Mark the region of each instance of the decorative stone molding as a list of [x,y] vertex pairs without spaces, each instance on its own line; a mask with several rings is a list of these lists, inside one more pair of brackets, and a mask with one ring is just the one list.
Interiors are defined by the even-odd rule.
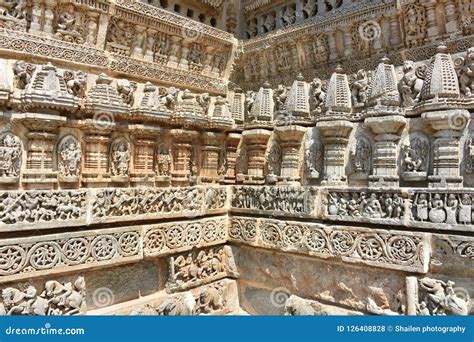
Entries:
[[429,234],[425,234],[396,231],[387,231],[374,229],[337,227],[318,224],[266,219],[252,219],[241,217],[232,217],[229,232],[229,239],[264,248],[269,248],[282,251],[299,253],[325,259],[330,258],[341,258],[344,262],[364,264],[384,268],[402,270],[415,273],[426,273],[428,269],[430,254]]

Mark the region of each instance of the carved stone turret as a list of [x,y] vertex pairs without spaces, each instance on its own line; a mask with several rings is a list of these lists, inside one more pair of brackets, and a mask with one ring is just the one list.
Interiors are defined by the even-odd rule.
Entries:
[[132,119],[143,122],[149,122],[164,123],[169,122],[171,116],[171,112],[170,110],[174,104],[174,96],[168,93],[168,89],[155,86],[148,82],[144,87],[141,101],[136,101],[137,103],[135,107],[131,111]]
[[88,92],[85,103],[85,110],[89,113],[97,115],[105,114],[112,116],[126,116],[128,113],[128,106],[125,104],[116,87],[112,85],[112,79],[104,74],[101,74],[97,79],[95,84]]
[[390,115],[402,115],[403,113],[400,107],[400,96],[397,84],[397,77],[394,66],[390,63],[388,58],[383,58],[376,70],[368,89],[368,103],[369,107],[367,114],[371,116]]
[[350,89],[347,75],[343,73],[343,69],[338,66],[335,70],[330,79],[324,103],[324,108],[327,110],[326,115],[346,115],[352,111],[352,104],[351,93]]
[[269,82],[265,82],[256,95],[251,111],[249,116],[251,121],[262,122],[271,122],[274,117],[274,108],[273,91],[270,86]]
[[286,102],[285,103],[285,108],[287,112],[290,116],[298,117],[302,117],[304,118],[308,117],[310,113],[309,96],[310,85],[304,81],[304,77],[300,73],[296,79],[293,83],[288,93]]
[[37,67],[32,76],[31,80],[21,95],[21,106],[27,111],[36,111],[41,110],[44,112],[51,112],[55,113],[62,112],[75,112],[79,106],[79,102],[77,98],[69,93],[66,82],[63,77],[51,63],[49,63],[41,67]]

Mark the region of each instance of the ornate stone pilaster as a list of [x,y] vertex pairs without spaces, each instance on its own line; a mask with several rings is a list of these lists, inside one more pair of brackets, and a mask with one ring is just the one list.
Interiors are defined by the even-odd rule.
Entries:
[[280,175],[283,181],[300,181],[301,177],[300,172],[300,167],[301,163],[300,161],[301,149],[303,138],[306,132],[306,128],[299,126],[292,125],[290,126],[275,127],[275,133],[279,140],[281,148],[281,162]]
[[406,118],[396,115],[392,116],[388,116],[376,118],[376,117],[367,118],[365,122],[371,129],[376,134],[375,139],[375,144],[372,173],[369,177],[369,186],[398,186],[399,182],[399,178],[397,170],[397,158],[398,142],[401,138],[400,133],[401,129],[406,125]]
[[196,144],[199,138],[199,132],[180,129],[174,129],[170,130],[170,134],[173,138],[173,142],[172,146],[173,150],[173,166],[171,174],[173,185],[188,185],[196,182],[198,171],[198,158]]
[[323,184],[332,185],[340,185],[345,183],[347,179],[345,169],[345,164],[346,148],[348,143],[348,139],[353,128],[353,124],[351,122],[343,120],[337,120],[333,121],[325,121],[317,123],[316,127],[318,128],[321,134],[324,145],[324,167]]
[[434,146],[433,175],[428,177],[430,187],[461,187],[463,178],[460,174],[459,166],[460,164],[459,143],[459,139],[471,116],[467,110],[444,110],[442,111],[435,111],[422,114],[422,118],[437,132],[434,135],[435,139]]
[[459,28],[457,18],[457,13],[456,6],[452,0],[446,0],[444,4],[445,11],[446,31],[448,33],[453,33],[458,32]]
[[224,140],[222,134],[210,132],[203,132],[201,138],[202,142],[201,151],[201,156],[202,160],[200,172],[200,182],[217,182],[219,178],[219,170],[221,158],[221,154],[223,151]]
[[226,140],[226,150],[225,169],[226,173],[225,174],[224,183],[228,183],[232,184],[235,183],[236,175],[236,170],[237,156],[238,146],[242,138],[242,135],[237,133],[229,133]]
[[156,40],[155,37],[157,31],[152,29],[148,29],[146,32],[146,44],[144,56],[144,60],[149,62],[153,62],[154,60],[154,53],[153,48]]
[[55,147],[57,143],[58,135],[58,127],[65,121],[58,117],[54,118],[52,117],[42,121],[40,113],[38,119],[35,119],[36,114],[27,113],[27,115],[32,117],[21,122],[29,130],[26,134],[27,139],[26,150],[26,166],[22,175],[22,182],[27,185],[34,184],[34,188],[51,188],[57,181],[57,172],[54,163],[55,159],[54,157]]
[[161,130],[150,127],[146,127],[139,125],[131,126],[132,133],[131,134],[133,146],[132,151],[132,165],[130,175],[130,181],[135,183],[144,184],[153,184],[155,175],[155,157],[156,143],[157,141],[156,136],[160,134]]
[[334,31],[330,31],[328,32],[327,33],[328,40],[329,54],[329,58],[330,60],[334,60],[338,58],[337,48],[336,43],[336,38],[335,33]]
[[259,184],[264,183],[264,179],[265,161],[266,161],[265,154],[268,141],[271,135],[271,132],[263,129],[251,129],[242,133],[246,149],[240,152],[246,154],[245,158],[246,160],[246,175],[244,175],[244,181],[248,183],[254,183]]
[[110,175],[108,171],[109,161],[109,152],[110,130],[96,129],[92,127],[85,127],[83,139],[85,145],[83,155],[82,182],[91,184],[96,183],[108,183],[110,180]]
[[352,40],[351,31],[350,27],[346,27],[343,32],[344,38],[344,55],[347,56],[351,56],[353,51],[352,50]]

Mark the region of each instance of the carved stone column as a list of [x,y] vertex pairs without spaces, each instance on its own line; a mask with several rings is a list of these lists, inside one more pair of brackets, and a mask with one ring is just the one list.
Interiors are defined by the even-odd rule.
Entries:
[[264,179],[265,160],[266,162],[265,154],[268,141],[271,135],[271,132],[263,129],[251,129],[253,130],[244,131],[242,134],[246,148],[247,168],[247,173],[245,182],[249,183],[260,184],[264,183]]
[[219,178],[218,171],[219,173],[219,165],[222,149],[224,145],[224,138],[222,134],[218,133],[208,132],[204,132],[201,137],[202,141],[202,145],[201,150],[202,161],[200,173],[200,182],[217,182]]
[[41,24],[43,15],[43,8],[42,1],[40,0],[33,0],[32,2],[30,30],[31,33],[37,33],[41,32],[41,28],[42,28]]
[[393,46],[397,46],[401,44],[402,43],[401,39],[400,24],[400,20],[398,14],[394,14],[389,18],[390,22],[390,44]]
[[431,38],[435,37],[439,35],[439,30],[437,21],[436,6],[436,0],[429,0],[428,2],[424,4],[426,8],[427,24],[427,38]]
[[456,6],[452,0],[446,0],[446,1],[444,5],[445,9],[446,31],[448,34],[451,33],[458,32],[459,28],[458,26],[457,15]]
[[173,185],[187,185],[195,183],[198,171],[198,162],[197,149],[195,146],[199,138],[199,132],[180,129],[170,130],[170,134],[173,138],[173,142],[172,146],[173,150],[173,167],[171,172]]
[[171,36],[171,40],[170,53],[168,62],[168,66],[173,68],[177,68],[178,66],[179,59],[178,58],[179,52],[181,47],[180,42],[183,38],[176,36]]
[[226,140],[226,155],[225,168],[226,172],[224,180],[224,183],[228,183],[231,184],[235,183],[236,174],[236,170],[237,154],[238,146],[242,138],[242,135],[237,133],[229,133]]
[[350,27],[346,27],[343,32],[344,32],[344,55],[347,56],[351,56],[352,54],[352,40],[351,31]]
[[375,143],[372,173],[369,177],[369,186],[398,186],[399,182],[399,178],[397,170],[397,160],[398,142],[400,139],[400,131],[405,126],[406,122],[405,118],[397,115],[391,116],[366,118],[365,122],[376,135],[375,138]]
[[348,143],[348,139],[352,130],[353,126],[351,122],[343,120],[337,120],[333,121],[324,121],[317,123],[316,127],[318,128],[321,134],[324,145],[324,169],[323,184],[332,185],[340,185],[345,184],[347,179],[345,171],[345,164],[346,148]]
[[275,133],[279,139],[282,152],[281,163],[281,170],[280,174],[282,179],[285,181],[295,181],[299,182],[301,178],[300,173],[300,152],[303,138],[306,132],[306,128],[299,126],[292,125],[288,126],[275,127]]
[[434,146],[433,175],[428,177],[430,187],[461,187],[463,178],[460,174],[459,166],[460,162],[459,145],[459,139],[470,117],[468,110],[444,110],[442,111],[435,111],[422,114],[422,118],[437,132],[434,135],[435,139]]
[[98,25],[96,43],[97,48],[101,49],[105,49],[106,39],[107,35],[107,31],[109,23],[109,17],[107,13],[101,13],[98,21]]
[[329,54],[329,58],[330,60],[334,60],[338,58],[338,55],[336,43],[336,38],[335,33],[334,31],[330,31],[328,32],[327,33],[328,40]]
[[148,29],[146,33],[147,38],[146,39],[146,44],[144,56],[144,60],[149,62],[153,62],[154,60],[154,53],[153,48],[156,40],[155,37],[157,31],[152,29]]
[[58,2],[55,0],[46,0],[45,3],[44,21],[43,30],[46,34],[53,35],[53,31],[54,9]]
[[143,59],[143,45],[145,38],[145,27],[137,25],[135,28],[136,32],[136,34],[134,42],[132,46],[132,48],[131,57],[139,59]]

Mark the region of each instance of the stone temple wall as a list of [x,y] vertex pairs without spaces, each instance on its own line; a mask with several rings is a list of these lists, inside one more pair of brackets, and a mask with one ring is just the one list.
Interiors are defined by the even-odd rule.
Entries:
[[[456,1],[408,2],[395,8],[390,1],[363,2],[358,13],[356,4],[344,4],[345,12],[334,11],[243,42],[218,29],[138,1],[72,0],[62,2],[35,0],[0,5],[0,41],[0,313],[29,315],[122,314],[160,315],[253,314],[323,315],[327,314],[424,315],[472,315],[474,263],[474,129],[471,117],[474,107],[474,39],[471,21],[474,7]],[[336,30],[353,23],[355,13],[375,27],[375,36],[356,30],[371,47],[380,37],[378,18],[392,17],[390,27],[399,29],[406,43],[412,22],[392,18],[405,18],[413,10],[426,30],[411,46],[393,45],[393,52],[384,45],[362,57],[352,50],[345,57],[326,60],[324,73],[314,64],[311,78],[293,55],[290,83],[283,72],[238,77],[249,57],[261,66],[276,66],[271,59],[255,60],[249,47],[267,43],[272,49],[284,37],[303,42],[291,33],[317,31],[321,22]],[[361,60],[368,66],[357,70]],[[424,51],[411,60],[414,51]],[[315,51],[308,58],[320,58]]]

